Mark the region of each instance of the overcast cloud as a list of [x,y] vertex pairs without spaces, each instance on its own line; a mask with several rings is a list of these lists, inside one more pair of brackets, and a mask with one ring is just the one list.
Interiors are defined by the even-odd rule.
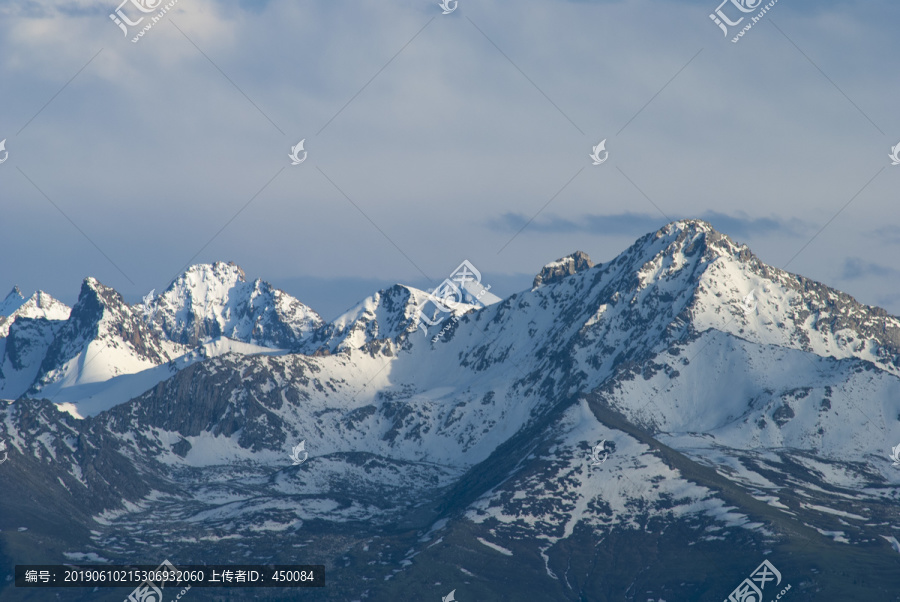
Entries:
[[[487,4],[462,0],[453,14],[442,15],[436,0],[181,1],[135,44],[109,19],[119,2],[33,0],[0,5],[0,133],[10,157],[0,167],[2,222],[0,288],[42,289],[71,304],[83,277],[93,275],[132,299],[165,285],[189,262],[235,260],[251,276],[271,280],[328,316],[360,297],[357,283],[437,284],[465,258],[513,290],[548,262],[579,249],[604,262],[671,218],[702,217],[773,265],[791,269],[899,314],[900,287],[893,264],[899,252],[897,194],[900,166],[892,166],[887,154],[900,140],[900,83],[894,62],[900,5],[895,2],[781,0],[735,45],[708,18],[719,2],[515,0]],[[609,160],[595,167],[587,155],[604,138]],[[308,160],[293,167],[287,153],[303,138]]]

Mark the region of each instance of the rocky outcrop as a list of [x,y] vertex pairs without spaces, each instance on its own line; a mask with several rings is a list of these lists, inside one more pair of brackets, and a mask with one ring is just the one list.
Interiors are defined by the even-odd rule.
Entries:
[[581,251],[576,251],[575,253],[557,260],[544,266],[540,273],[535,278],[533,284],[533,288],[537,288],[544,285],[560,281],[567,276],[592,268],[594,265],[587,254]]

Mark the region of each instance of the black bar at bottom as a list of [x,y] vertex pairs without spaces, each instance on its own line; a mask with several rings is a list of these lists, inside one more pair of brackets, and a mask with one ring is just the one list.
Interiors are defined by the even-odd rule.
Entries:
[[26,588],[91,587],[143,587],[149,591],[191,587],[325,587],[325,565],[186,565],[176,566],[166,560],[162,565],[15,565],[15,586]]

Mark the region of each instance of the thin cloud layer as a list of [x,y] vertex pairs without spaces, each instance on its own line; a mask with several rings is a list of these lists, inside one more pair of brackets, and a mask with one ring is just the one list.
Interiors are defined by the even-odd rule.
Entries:
[[[490,227],[498,231],[507,232],[529,232],[549,234],[570,233],[585,233],[599,235],[613,235],[636,236],[659,228],[668,221],[665,217],[628,212],[600,215],[594,214],[581,216],[574,220],[552,215],[548,216],[540,216],[532,220],[522,214],[509,213],[489,222]],[[728,215],[713,211],[706,211],[696,216],[709,222],[720,231],[734,237],[767,236],[777,236],[798,237],[811,230],[811,225],[796,218],[760,217],[755,218],[740,214]],[[686,218],[692,216],[680,216]]]
[[885,278],[897,278],[900,274],[900,270],[895,268],[864,260],[857,257],[850,257],[845,260],[840,277],[844,280],[852,281],[870,277]]

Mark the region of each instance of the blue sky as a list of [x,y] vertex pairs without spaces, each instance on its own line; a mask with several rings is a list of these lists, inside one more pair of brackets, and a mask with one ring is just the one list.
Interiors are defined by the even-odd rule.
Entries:
[[[518,0],[492,3],[460,1],[454,13],[442,15],[436,1],[250,1],[181,0],[135,44],[109,18],[119,2],[38,0],[0,5],[0,137],[11,155],[0,167],[2,222],[0,288],[41,289],[72,303],[83,277],[92,275],[136,301],[150,289],[162,289],[188,262],[226,260],[281,286],[329,318],[384,283],[435,286],[465,258],[475,264],[501,295],[526,287],[543,264],[580,249],[599,262],[613,258],[639,236],[674,218],[702,217],[752,249],[762,260],[841,288],[861,300],[900,313],[898,178],[887,154],[900,140],[900,80],[893,65],[898,3],[781,0],[735,45],[708,18],[720,2]],[[594,167],[587,155],[605,138],[609,161]],[[308,160],[293,167],[287,153],[303,138]],[[135,19],[141,14],[129,3],[122,10]]]

